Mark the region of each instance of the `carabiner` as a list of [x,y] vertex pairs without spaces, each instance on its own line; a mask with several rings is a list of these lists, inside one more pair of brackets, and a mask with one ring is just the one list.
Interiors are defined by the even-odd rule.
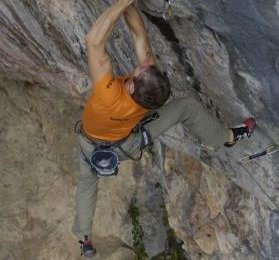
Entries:
[[170,0],[165,0],[165,4],[164,8],[163,17],[164,20],[167,20],[171,17],[172,13],[172,4]]

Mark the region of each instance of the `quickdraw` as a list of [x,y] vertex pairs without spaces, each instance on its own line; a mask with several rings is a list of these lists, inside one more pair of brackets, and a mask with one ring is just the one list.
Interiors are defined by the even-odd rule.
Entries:
[[171,17],[172,13],[172,4],[170,0],[165,0],[165,4],[163,14],[163,19],[167,20]]
[[274,153],[279,151],[279,147],[276,145],[269,145],[266,149],[260,152],[241,158],[238,160],[240,164],[245,164],[259,157],[270,154]]

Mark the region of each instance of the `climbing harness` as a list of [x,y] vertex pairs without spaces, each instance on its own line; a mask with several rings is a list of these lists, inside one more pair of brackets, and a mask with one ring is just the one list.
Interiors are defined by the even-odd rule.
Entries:
[[172,13],[172,4],[170,0],[165,0],[163,15],[163,19],[166,20],[167,20],[171,17]]
[[266,155],[274,153],[279,151],[279,147],[276,145],[269,145],[267,148],[260,152],[253,154],[249,156],[244,156],[246,157],[241,158],[238,160],[240,164],[245,164],[256,158]]
[[152,139],[149,130],[144,126],[148,123],[160,117],[156,111],[142,120],[136,127],[133,131],[134,134],[140,132],[141,136],[140,153],[139,157],[135,158],[126,151],[122,146],[123,143],[127,141],[127,138],[121,140],[117,142],[112,143],[103,141],[95,141],[87,137],[83,129],[81,121],[78,121],[75,126],[75,132],[80,134],[89,142],[93,144],[95,148],[88,158],[84,153],[80,146],[81,155],[82,159],[90,166],[92,172],[96,174],[99,177],[104,177],[115,176],[117,175],[120,163],[119,157],[115,149],[117,148],[127,157],[132,160],[137,161],[141,159],[144,148],[153,144]]

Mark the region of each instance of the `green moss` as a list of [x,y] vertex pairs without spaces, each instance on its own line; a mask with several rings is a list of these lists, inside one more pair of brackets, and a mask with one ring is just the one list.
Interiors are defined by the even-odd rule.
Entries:
[[162,214],[162,223],[166,226],[167,232],[167,239],[165,251],[156,256],[151,259],[154,260],[185,260],[188,258],[185,256],[185,252],[182,248],[182,244],[183,244],[177,237],[174,230],[170,227],[168,218],[168,214],[164,203],[162,206],[161,204]]
[[169,228],[169,224],[167,211],[166,210],[165,205],[161,205],[162,213],[162,221],[163,225],[167,227],[167,229]]
[[139,222],[140,213],[138,208],[135,203],[135,201],[132,201],[130,205],[129,210],[128,212],[132,221],[132,226],[133,226],[132,230],[133,240],[133,245],[136,256],[135,259],[138,260],[143,260],[147,259],[148,256],[145,250],[145,247],[143,241],[144,233],[142,227]]

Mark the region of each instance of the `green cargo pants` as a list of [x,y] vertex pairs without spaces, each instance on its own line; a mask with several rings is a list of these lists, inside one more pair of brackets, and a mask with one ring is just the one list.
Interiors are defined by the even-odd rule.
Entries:
[[[199,138],[207,144],[213,147],[221,146],[229,139],[229,133],[228,129],[205,110],[199,102],[192,98],[186,98],[172,101],[157,110],[159,118],[145,125],[145,127],[149,130],[153,140],[173,126],[181,122],[188,128],[191,133]],[[89,165],[81,157],[80,162],[80,175],[78,179],[76,191],[76,216],[72,231],[77,235],[79,239],[83,239],[85,235],[91,236],[91,232],[92,222],[97,200],[97,194],[98,178],[95,174],[91,172]],[[139,133],[132,133],[122,145],[122,147],[128,154],[134,158],[138,158],[140,154],[141,134]],[[80,134],[79,139],[80,146],[87,159],[95,148],[96,147]],[[125,160],[130,159],[118,148],[116,148],[116,152],[118,153],[120,160]]]

